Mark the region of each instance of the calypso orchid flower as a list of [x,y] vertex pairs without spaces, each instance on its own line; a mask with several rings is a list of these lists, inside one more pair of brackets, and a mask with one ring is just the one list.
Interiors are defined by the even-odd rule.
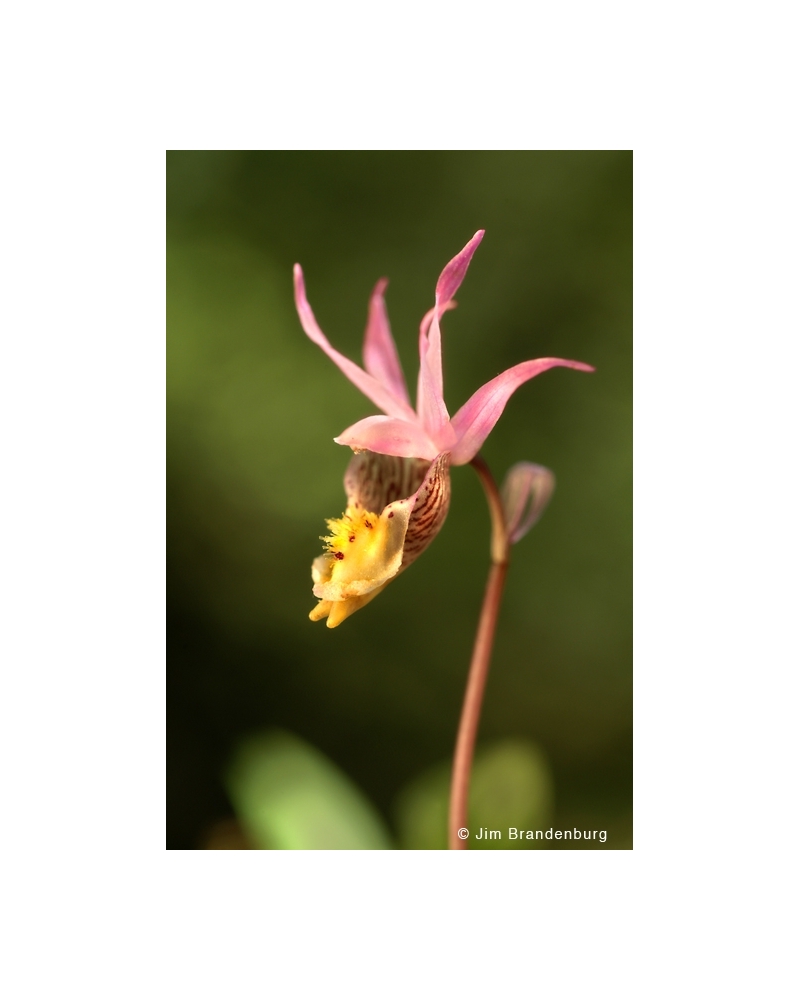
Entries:
[[[320,347],[354,385],[383,412],[354,423],[333,440],[356,452],[344,476],[348,507],[342,518],[329,520],[325,554],[315,558],[312,568],[313,592],[320,602],[310,613],[311,620],[325,619],[332,628],[370,601],[432,541],[444,522],[450,502],[449,466],[471,463],[500,417],[511,395],[525,382],[550,368],[562,366],[584,371],[595,370],[582,362],[553,358],[524,361],[481,386],[451,419],[444,401],[440,320],[444,313],[456,305],[453,298],[485,233],[481,229],[443,270],[436,285],[435,304],[422,319],[419,334],[420,367],[417,385],[416,410],[412,407],[389,324],[384,299],[387,279],[380,279],[371,295],[363,349],[364,369],[335,350],[319,327],[307,299],[301,265],[294,266],[295,303],[304,332]],[[553,485],[532,467],[516,476],[518,496],[511,501],[521,508],[538,488],[538,498],[523,519],[529,528],[545,504]]]

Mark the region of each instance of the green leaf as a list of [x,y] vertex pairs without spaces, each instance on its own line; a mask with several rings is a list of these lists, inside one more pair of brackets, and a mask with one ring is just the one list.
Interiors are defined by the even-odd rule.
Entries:
[[289,733],[275,731],[246,739],[237,749],[226,774],[226,785],[238,818],[252,843],[260,849],[296,850],[357,850],[390,849],[392,845],[380,815],[365,796],[335,764],[316,748]]

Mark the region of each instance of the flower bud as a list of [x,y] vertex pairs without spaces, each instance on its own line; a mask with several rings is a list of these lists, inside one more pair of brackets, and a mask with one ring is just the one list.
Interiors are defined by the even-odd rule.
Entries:
[[529,462],[519,462],[510,469],[505,478],[502,489],[503,508],[509,541],[514,544],[520,540],[539,519],[549,501],[555,486],[555,476],[548,468]]

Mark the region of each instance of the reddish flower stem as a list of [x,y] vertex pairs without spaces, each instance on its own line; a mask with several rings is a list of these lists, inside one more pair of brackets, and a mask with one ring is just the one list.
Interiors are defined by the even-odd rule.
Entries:
[[472,461],[486,494],[492,520],[491,563],[474,645],[456,743],[452,772],[448,829],[448,847],[453,850],[462,850],[468,847],[467,839],[459,838],[458,831],[467,827],[470,778],[483,698],[489,669],[497,621],[508,567],[510,547],[500,495],[489,468],[480,456],[476,456]]

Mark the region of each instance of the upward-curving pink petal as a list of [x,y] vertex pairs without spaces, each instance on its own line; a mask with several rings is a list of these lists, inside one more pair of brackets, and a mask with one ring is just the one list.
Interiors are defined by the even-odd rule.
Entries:
[[484,235],[485,230],[479,230],[468,243],[446,266],[439,277],[436,288],[436,304],[443,304],[453,297],[463,280],[473,255]]
[[361,450],[367,450],[381,454],[409,458],[421,458],[431,460],[440,452],[419,424],[385,416],[370,416],[349,427],[333,440],[337,443]]
[[299,264],[295,264],[294,269],[295,303],[302,326],[308,337],[324,351],[354,385],[377,406],[390,416],[415,421],[416,416],[409,403],[400,398],[376,378],[366,372],[332,347],[317,323],[306,296],[302,270]]
[[380,382],[398,398],[410,406],[408,393],[394,340],[391,333],[383,294],[389,282],[384,278],[377,282],[370,299],[369,311],[363,349],[364,364],[366,371]]
[[466,464],[475,456],[501,415],[507,402],[514,391],[526,381],[553,367],[561,366],[589,372],[594,371],[593,367],[582,362],[553,358],[545,358],[521,363],[504,372],[480,388],[461,408],[452,419],[451,424],[458,440],[451,453],[451,462],[455,465]]
[[[441,318],[445,312],[456,308],[457,304],[455,300],[451,300],[443,304],[435,306],[426,312],[420,324],[419,333],[419,351],[420,359],[427,357],[427,353],[430,347],[430,343],[428,334],[433,320],[434,314]],[[438,369],[441,381],[441,340],[439,335]],[[419,410],[419,383],[417,404]],[[442,387],[440,384],[440,392]]]
[[449,415],[443,397],[443,384],[440,327],[436,309],[433,309],[427,336],[420,336],[420,367],[418,379],[417,404],[417,411],[421,424],[432,438],[449,422]]
[[436,287],[435,306],[423,319],[420,329],[420,367],[417,394],[417,412],[426,431],[434,438],[439,435],[448,422],[449,416],[443,397],[441,334],[439,320],[446,310],[453,307],[452,298],[463,280],[472,257],[485,232],[480,229],[457,256],[448,263],[441,274]]

